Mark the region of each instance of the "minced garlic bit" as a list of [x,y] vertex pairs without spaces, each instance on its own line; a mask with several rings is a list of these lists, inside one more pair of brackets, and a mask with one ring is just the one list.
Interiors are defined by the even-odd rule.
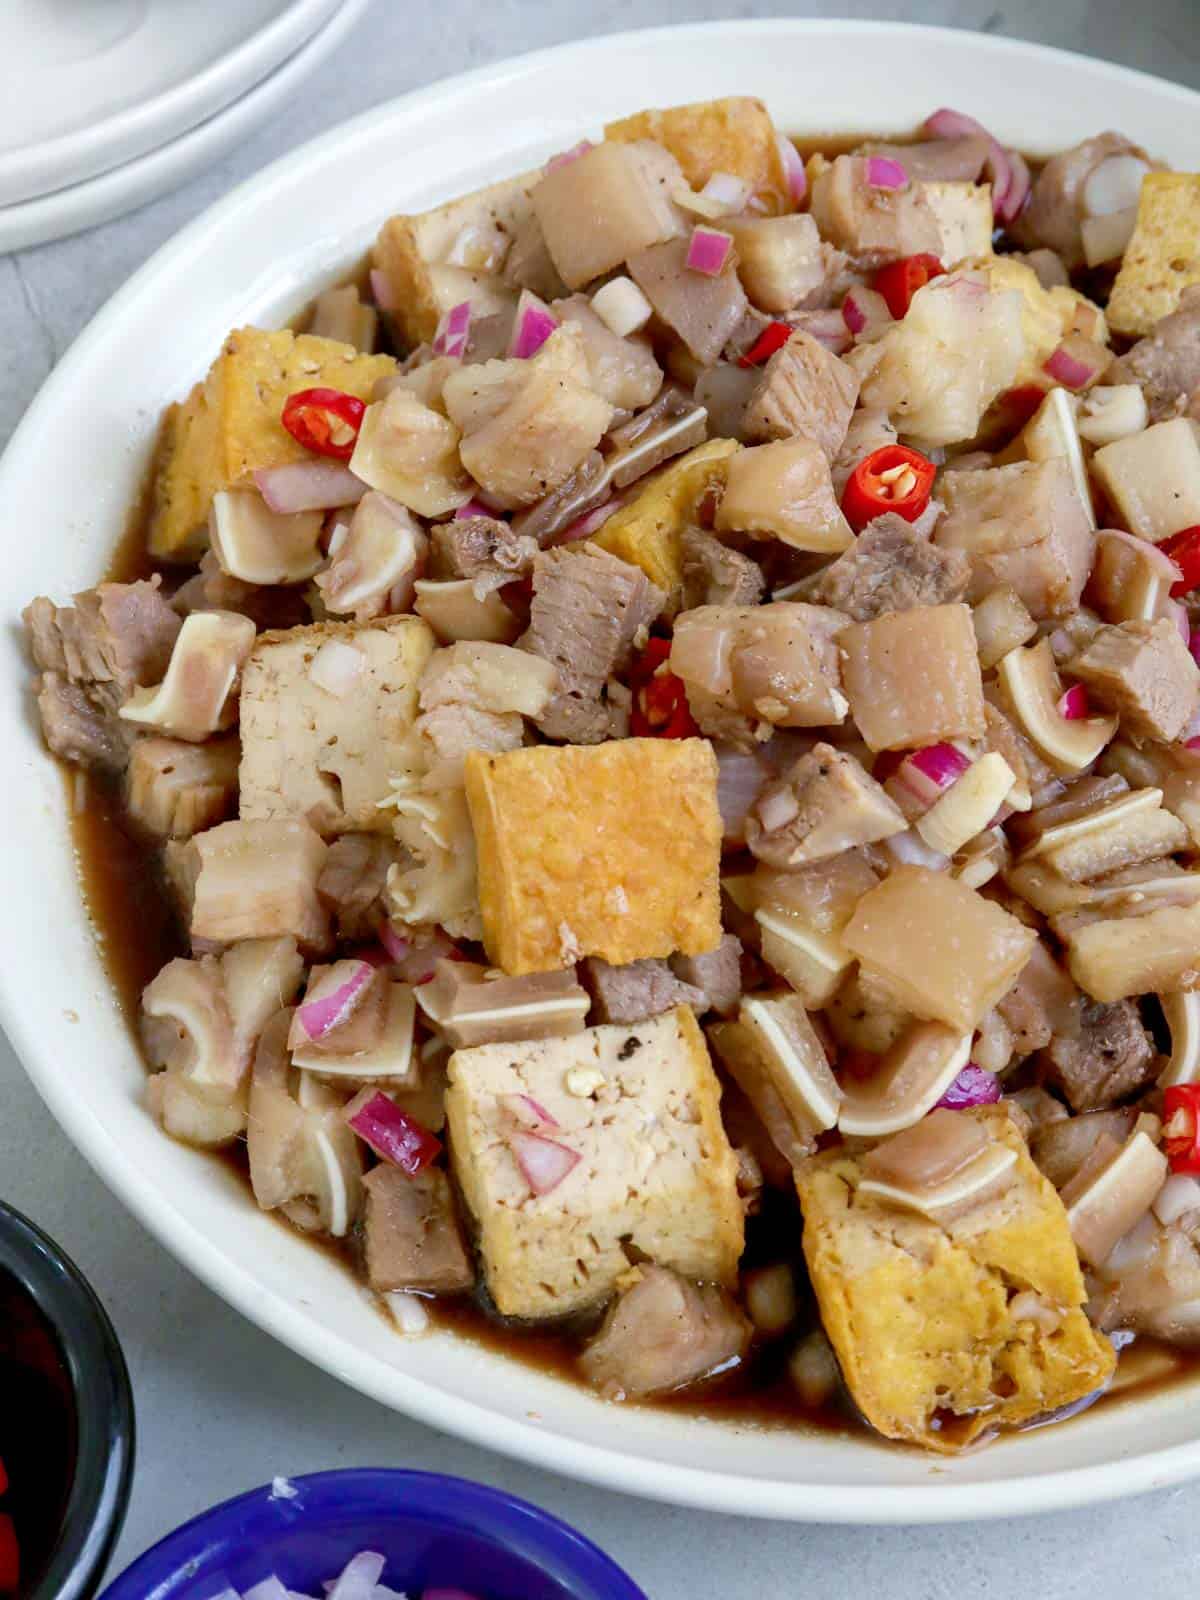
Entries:
[[595,1068],[576,1067],[569,1070],[565,1075],[565,1087],[568,1093],[577,1098],[588,1098],[606,1085],[607,1080],[604,1074]]

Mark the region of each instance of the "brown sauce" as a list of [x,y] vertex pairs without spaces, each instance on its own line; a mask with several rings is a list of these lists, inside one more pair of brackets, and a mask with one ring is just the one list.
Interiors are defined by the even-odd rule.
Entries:
[[[90,777],[83,809],[72,808],[71,824],[84,900],[106,968],[135,1039],[141,989],[170,958],[189,953],[151,850],[137,838],[124,817],[119,789]],[[801,1218],[794,1198],[769,1190],[763,1214],[748,1221],[745,1266],[787,1261],[793,1264],[805,1311],[802,1321],[780,1340],[756,1342],[751,1358],[735,1374],[642,1404],[754,1428],[805,1427],[838,1433],[851,1431],[883,1448],[895,1448],[865,1426],[846,1394],[817,1409],[802,1404],[789,1378],[786,1361],[796,1337],[817,1323],[800,1247]],[[427,1301],[436,1324],[480,1346],[565,1381],[578,1382],[576,1361],[582,1327],[528,1326],[501,1318],[482,1293]],[[1107,1408],[1178,1383],[1200,1370],[1200,1356],[1142,1337],[1122,1354],[1113,1390],[1099,1402]],[[145,548],[151,484],[149,476],[106,575],[110,580],[131,581],[159,570]],[[832,157],[876,136],[861,134],[808,136],[793,140],[803,157],[819,152]],[[315,1238],[310,1242],[344,1267],[356,1287],[361,1282],[354,1243]],[[242,1142],[214,1155],[245,1187],[251,1205],[245,1148]],[[366,258],[342,280],[367,292]],[[298,315],[289,326],[302,330],[311,313]],[[70,789],[74,769],[63,768]],[[889,143],[905,142],[898,136],[886,136]]]

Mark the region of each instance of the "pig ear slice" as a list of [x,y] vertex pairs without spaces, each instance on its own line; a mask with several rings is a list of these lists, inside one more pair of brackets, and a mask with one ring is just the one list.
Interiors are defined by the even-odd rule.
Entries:
[[843,1134],[878,1138],[897,1133],[915,1124],[935,1107],[968,1062],[973,1037],[932,1021],[912,1027],[886,1055],[876,1076],[857,1090],[846,1094],[838,1114],[838,1127]]
[[1059,710],[1062,691],[1049,642],[1044,639],[1032,646],[1013,649],[999,662],[998,673],[1024,730],[1055,771],[1066,776],[1089,767],[1117,732],[1117,716],[1068,717]]
[[1170,1031],[1172,1048],[1168,1063],[1158,1081],[1161,1088],[1200,1080],[1200,994],[1188,992],[1160,995],[1159,1000]]
[[123,720],[151,727],[181,739],[199,742],[231,725],[236,713],[233,691],[255,638],[255,623],[239,613],[215,611],[191,613],[184,621],[175,642],[163,681],[157,687],[135,689],[118,714]]

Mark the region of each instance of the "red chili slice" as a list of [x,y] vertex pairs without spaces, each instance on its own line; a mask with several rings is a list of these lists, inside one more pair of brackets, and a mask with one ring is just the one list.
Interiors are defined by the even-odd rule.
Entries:
[[302,446],[316,454],[342,461],[349,460],[353,453],[366,409],[365,403],[353,395],[330,388],[317,387],[293,393],[285,402],[281,417],[282,425]]
[[739,365],[744,368],[751,368],[763,364],[791,338],[794,329],[786,323],[773,320],[746,353],[739,358]]
[[874,287],[884,298],[894,319],[901,320],[906,315],[914,295],[934,277],[944,274],[945,270],[939,258],[929,253],[922,253],[893,262],[879,268],[874,277]]
[[1158,547],[1180,568],[1182,577],[1172,585],[1170,592],[1172,597],[1178,597],[1188,593],[1200,584],[1200,524],[1186,528],[1164,540]]
[[928,506],[936,473],[936,466],[920,453],[908,447],[895,444],[881,447],[860,461],[851,473],[843,494],[842,509],[853,530],[858,533],[870,521],[886,512],[893,512],[909,522],[915,522]]
[[672,647],[669,640],[656,636],[650,639],[631,670],[630,681],[632,700],[630,719],[631,733],[637,737],[682,738],[695,736],[700,731],[690,712],[683,681],[665,667]]
[[1195,1175],[1200,1174],[1200,1084],[1172,1085],[1164,1090],[1164,1147],[1173,1173]]

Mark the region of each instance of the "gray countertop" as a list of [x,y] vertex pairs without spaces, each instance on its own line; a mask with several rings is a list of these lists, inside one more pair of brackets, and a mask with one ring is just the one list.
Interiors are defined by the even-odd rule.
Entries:
[[[114,1319],[133,1371],[140,1430],[138,1473],[115,1568],[207,1505],[278,1474],[355,1465],[413,1466],[469,1475],[526,1496],[577,1525],[623,1564],[655,1600],[751,1595],[769,1600],[821,1593],[886,1594],[893,1600],[934,1600],[941,1596],[1115,1596],[1132,1577],[1143,1600],[1180,1592],[1197,1545],[1187,1519],[1200,1513],[1200,1484],[1108,1508],[960,1529],[840,1529],[759,1523],[657,1506],[557,1478],[447,1437],[378,1407],[270,1340],[184,1272],[107,1193],[52,1122],[5,1043],[0,1039],[0,1193],[55,1235],[87,1272]],[[663,22],[741,15],[817,15],[825,8],[791,0],[544,0],[377,0],[292,109],[203,177],[129,217],[81,236],[0,260],[0,444],[5,441],[52,364],[110,294],[164,241],[239,181],[296,144],[377,102],[455,71],[571,37]],[[1114,59],[1200,88],[1200,42],[1195,0],[940,0],[888,5],[845,0],[831,8],[849,16],[944,23],[1034,39]]]

